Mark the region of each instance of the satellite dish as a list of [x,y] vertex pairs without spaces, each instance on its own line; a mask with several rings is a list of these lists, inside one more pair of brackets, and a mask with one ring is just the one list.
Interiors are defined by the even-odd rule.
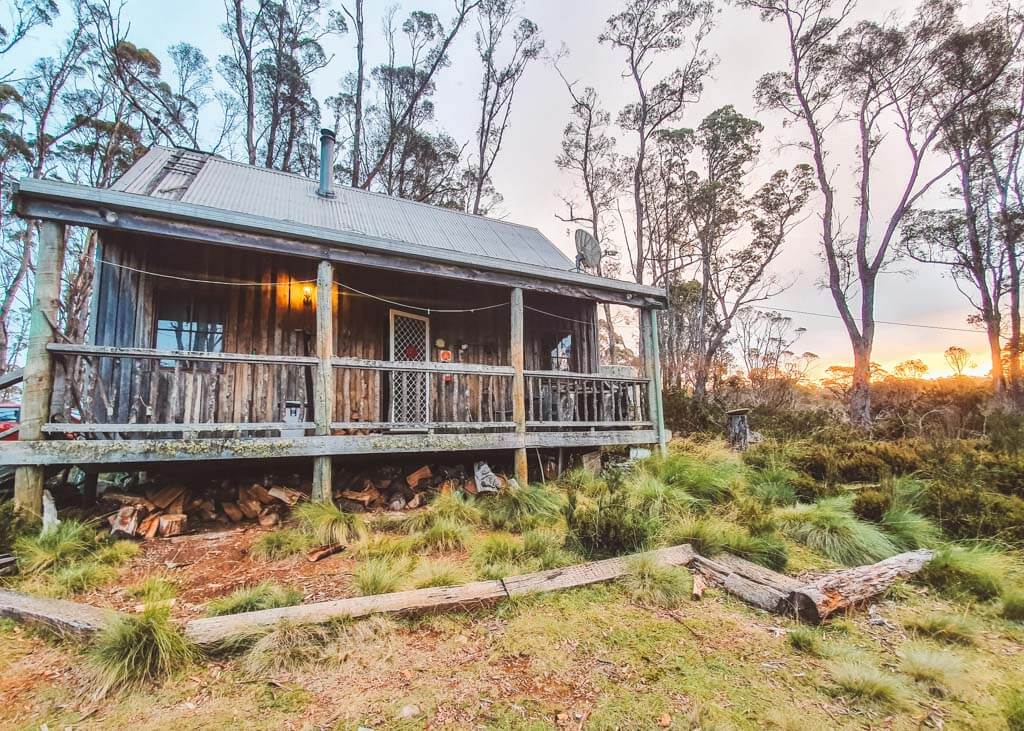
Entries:
[[595,237],[584,229],[577,229],[574,236],[577,251],[576,266],[579,271],[581,264],[589,269],[596,269],[599,267],[602,251],[599,243]]

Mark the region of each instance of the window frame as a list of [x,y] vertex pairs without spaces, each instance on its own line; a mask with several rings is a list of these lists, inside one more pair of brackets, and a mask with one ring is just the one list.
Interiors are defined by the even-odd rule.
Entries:
[[[175,329],[160,327],[161,321],[174,321],[167,318],[161,318],[161,307],[167,299],[172,298],[179,303],[184,298],[185,313],[189,319],[179,321],[191,327],[182,330],[189,338],[183,352],[223,353],[227,324],[227,309],[224,297],[219,292],[191,289],[184,291],[174,291],[159,287],[155,293],[151,340],[153,349],[166,352],[175,352],[178,348],[164,348],[159,345],[161,333],[173,334]],[[210,361],[196,361],[173,359],[160,359],[157,364],[161,369],[174,370],[180,364],[181,369],[198,370],[213,370],[217,363]],[[207,307],[206,327],[201,327],[195,316],[199,302]],[[195,350],[196,339],[201,333],[207,342],[213,341],[218,347]],[[217,322],[220,326],[220,331],[209,327]],[[218,319],[212,318],[215,313]]]

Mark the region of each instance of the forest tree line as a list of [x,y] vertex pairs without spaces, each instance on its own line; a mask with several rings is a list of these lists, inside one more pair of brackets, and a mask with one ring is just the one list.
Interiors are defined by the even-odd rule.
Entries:
[[[601,79],[571,77],[520,0],[450,0],[447,14],[390,8],[380,23],[367,24],[363,0],[223,0],[218,27],[226,51],[215,58],[186,41],[153,50],[136,45],[124,4],[110,0],[8,0],[0,31],[0,368],[15,367],[24,345],[38,231],[35,224],[10,215],[12,182],[25,177],[49,177],[106,187],[154,144],[179,145],[266,167],[313,176],[318,166],[318,129],[331,127],[339,138],[335,182],[484,216],[501,210],[501,193],[492,173],[502,153],[521,80],[533,70],[561,75],[566,119],[556,165],[574,181],[554,216],[597,237],[604,252],[596,272],[667,288],[671,307],[662,316],[663,369],[667,387],[703,402],[735,397],[731,375],[740,370],[759,399],[778,400],[804,379],[815,357],[797,348],[802,329],[762,304],[795,283],[777,270],[780,256],[790,247],[816,248],[825,264],[823,280],[851,343],[852,365],[842,374],[850,421],[864,425],[872,419],[873,348],[882,274],[910,260],[944,268],[972,309],[971,321],[988,337],[992,398],[1009,409],[1024,406],[1021,366],[1020,240],[1024,194],[1019,167],[1024,143],[1024,66],[1021,55],[1022,17],[1012,8],[994,4],[980,21],[965,23],[956,1],[926,0],[905,14],[863,21],[853,0],[741,0],[742,11],[761,16],[765,38],[786,48],[787,65],[762,75],[753,92],[759,112],[783,117],[799,156],[795,166],[774,165],[762,123],[728,104],[691,123],[688,117],[719,63],[708,45],[719,29],[717,5],[702,0],[626,0],[606,21],[596,43],[618,61],[631,98],[620,108],[609,108],[600,97]],[[72,343],[85,339],[96,249],[94,234],[71,229],[59,327]],[[435,113],[438,79],[453,73],[474,78],[474,136],[461,141],[443,128]],[[630,359],[621,313],[605,306],[601,320],[604,357],[612,362]],[[14,65],[15,51],[49,25],[68,30],[29,64]],[[450,60],[456,42],[471,42],[479,65],[453,71]],[[348,55],[342,76],[324,83],[338,38]]]

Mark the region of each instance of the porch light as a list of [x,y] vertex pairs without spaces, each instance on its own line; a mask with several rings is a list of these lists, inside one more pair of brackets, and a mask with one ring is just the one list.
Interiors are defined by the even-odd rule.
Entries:
[[305,285],[302,290],[303,294],[303,303],[305,307],[312,307],[312,289],[309,285]]

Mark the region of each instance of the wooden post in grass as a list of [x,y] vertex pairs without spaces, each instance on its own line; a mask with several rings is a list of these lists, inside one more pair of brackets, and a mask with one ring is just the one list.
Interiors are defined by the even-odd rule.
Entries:
[[667,454],[667,441],[664,420],[661,381],[660,356],[657,312],[652,308],[643,308],[640,313],[641,340],[643,348],[646,375],[649,383],[648,398],[649,418],[657,434],[659,451],[663,455]]
[[[525,384],[524,366],[525,362],[524,351],[524,308],[523,289],[514,287],[511,292],[511,326],[510,349],[511,364],[514,370],[512,389],[513,418],[516,433],[525,437],[526,429]],[[515,449],[514,463],[516,480],[522,487],[528,483],[528,470],[527,451],[525,447]]]
[[[42,428],[49,418],[53,385],[52,358],[46,347],[54,340],[54,327],[57,316],[65,248],[65,226],[48,220],[38,224],[39,240],[35,282],[31,304],[28,340],[26,350],[19,441],[33,441],[42,439]],[[38,517],[42,515],[42,497],[44,478],[44,467],[36,465],[16,468],[14,497],[16,507]]]
[[[331,261],[320,261],[317,272],[316,327],[316,355],[318,360],[314,385],[314,411],[315,433],[318,437],[330,435],[330,425],[333,419],[334,391],[334,377],[332,361],[334,354],[333,315],[333,288],[334,268]],[[330,455],[314,457],[312,501],[332,502],[332,464]]]

